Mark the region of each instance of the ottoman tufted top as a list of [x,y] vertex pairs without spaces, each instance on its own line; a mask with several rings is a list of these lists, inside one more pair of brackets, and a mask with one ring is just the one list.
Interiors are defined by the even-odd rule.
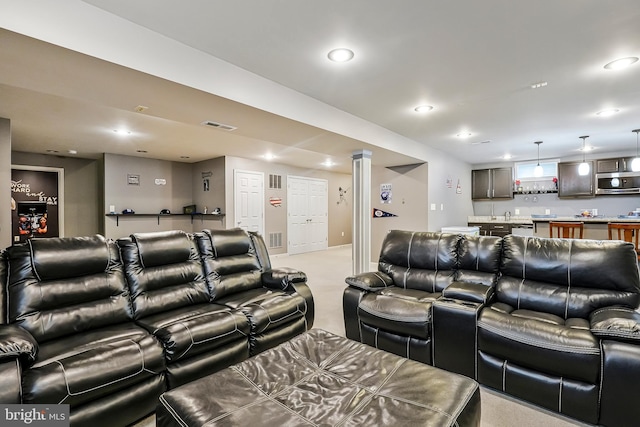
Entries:
[[282,426],[339,426],[478,426],[480,422],[480,392],[477,383],[471,379],[410,360],[316,329],[312,330],[241,363],[162,394],[157,410],[157,426],[245,426],[249,425]]

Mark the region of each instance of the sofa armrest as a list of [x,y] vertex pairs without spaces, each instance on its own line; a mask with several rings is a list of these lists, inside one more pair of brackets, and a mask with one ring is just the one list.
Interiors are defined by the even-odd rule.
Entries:
[[34,337],[26,330],[16,325],[4,324],[0,326],[0,362],[2,362],[16,358],[20,359],[23,364],[30,365],[35,361],[38,349],[38,344]]
[[347,277],[345,281],[348,285],[368,292],[374,291],[392,286],[394,286],[392,278],[383,272],[378,271],[376,272],[370,272],[362,273],[352,276]]
[[640,314],[632,309],[625,307],[608,307],[594,311],[590,317],[590,329],[594,336],[603,339],[608,339],[633,343],[640,344]]
[[284,268],[270,269],[263,272],[261,277],[263,285],[267,288],[285,290],[289,290],[291,285],[295,283],[306,283],[307,277],[305,273],[295,269],[283,267]]
[[447,298],[465,301],[485,304],[492,299],[494,292],[494,288],[483,284],[462,282],[453,282],[448,287],[443,290],[442,294],[443,298]]

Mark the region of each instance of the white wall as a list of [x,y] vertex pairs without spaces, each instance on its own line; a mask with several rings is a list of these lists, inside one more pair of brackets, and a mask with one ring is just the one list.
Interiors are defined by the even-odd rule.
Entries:
[[[157,214],[163,209],[169,209],[173,213],[182,213],[183,207],[193,204],[192,177],[192,168],[190,164],[110,154],[104,154],[104,214],[108,213],[110,205],[114,205],[116,213],[121,213],[123,209],[132,209],[138,214]],[[158,219],[154,217],[135,217],[119,218],[107,217],[105,223],[105,237],[115,239],[127,236],[132,233],[180,229],[192,232],[191,217],[162,217],[158,224]],[[127,175],[140,175],[139,185],[129,185],[127,181]],[[166,185],[157,185],[155,179],[166,179]]]

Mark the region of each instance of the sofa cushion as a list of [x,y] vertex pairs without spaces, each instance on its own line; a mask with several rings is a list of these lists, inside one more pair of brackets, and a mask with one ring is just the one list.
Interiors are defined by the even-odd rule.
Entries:
[[458,249],[458,265],[455,278],[457,282],[480,284],[489,287],[495,286],[499,275],[502,247],[502,238],[495,236],[476,236],[462,235]]
[[505,304],[498,304],[495,308],[491,305],[481,311],[478,322],[478,349],[483,352],[514,363],[522,367],[558,376],[595,384],[599,383],[600,361],[600,349],[599,342],[589,330],[589,322],[585,319],[567,319],[548,313],[526,310],[508,309]]
[[570,239],[549,239],[510,235],[505,237],[503,242],[504,252],[501,269],[502,275],[496,287],[497,299],[518,309],[527,309],[552,313],[565,319],[574,317],[587,319],[591,312],[599,308],[614,305],[620,305],[635,308],[640,302],[640,281],[637,268],[628,268],[629,265],[638,265],[633,244],[615,241],[578,240]]
[[389,288],[383,293],[369,293],[364,295],[358,307],[358,316],[361,322],[403,336],[410,336],[426,340],[430,338],[431,320],[431,305],[441,295],[437,293],[431,293],[415,290],[408,290]]
[[9,272],[7,287],[8,291],[9,320],[30,332],[39,343],[131,320],[128,292],[119,251],[115,243],[100,236],[59,238],[33,239],[23,244],[15,245],[7,249]]
[[218,300],[218,304],[224,304],[235,309],[241,310],[248,319],[251,325],[251,331],[252,335],[262,334],[268,331],[275,329],[300,318],[305,318],[306,309],[306,300],[301,296],[297,294],[288,294],[284,292],[276,290],[268,290],[265,288],[261,288],[233,294],[225,298]]
[[377,270],[384,272],[392,278],[395,286],[411,289],[417,289],[429,292],[440,292],[454,280],[454,275],[457,262],[457,246],[461,236],[452,234],[446,234],[427,232],[416,232],[392,230],[385,237],[382,247]]
[[247,341],[250,330],[250,326],[246,317],[240,312],[218,304],[206,304],[184,307],[146,317],[136,322],[160,340],[163,344],[167,361],[171,363],[181,359],[185,359],[204,352],[212,352],[228,343],[239,340]]
[[161,232],[135,234],[128,238],[118,239],[121,250],[135,318],[138,320],[157,313],[162,313],[175,309],[210,302],[210,297],[198,251],[192,237],[183,231]]
[[206,230],[200,233],[194,233],[202,259],[204,269],[210,288],[211,295],[214,301],[234,293],[262,287],[261,274],[263,270],[255,251],[249,234],[242,229],[233,229],[229,230],[217,230],[213,232]]
[[191,255],[191,242],[189,236],[185,233],[181,231],[164,231],[166,232],[148,233],[136,233],[131,235],[132,240],[137,244],[141,267],[145,268],[185,262],[189,260]]
[[165,364],[162,347],[156,339],[145,330],[136,326],[132,322],[94,330],[41,344],[36,362],[23,373],[23,397],[25,403],[49,403],[77,405],[94,400],[139,383],[162,373],[165,368]]

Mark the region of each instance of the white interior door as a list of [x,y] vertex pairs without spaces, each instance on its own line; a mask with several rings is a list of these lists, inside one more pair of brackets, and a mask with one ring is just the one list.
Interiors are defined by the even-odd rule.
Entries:
[[264,235],[264,174],[260,172],[238,170],[234,170],[234,213],[235,211],[234,227],[238,227],[248,231],[254,231]]
[[287,181],[288,221],[288,254],[294,254],[326,249],[328,244],[328,182],[324,180],[289,176]]

